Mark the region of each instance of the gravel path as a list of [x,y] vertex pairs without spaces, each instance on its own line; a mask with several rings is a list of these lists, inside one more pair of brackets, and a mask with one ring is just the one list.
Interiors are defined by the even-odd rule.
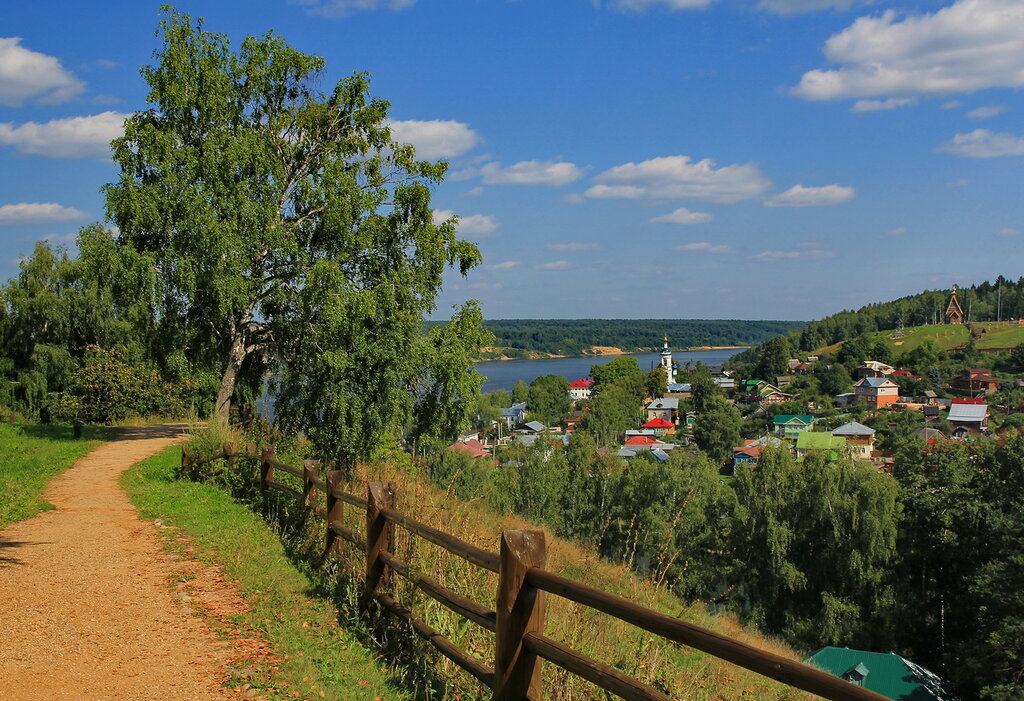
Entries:
[[191,608],[169,588],[168,581],[180,567],[160,547],[153,524],[144,522],[117,484],[120,474],[133,464],[182,439],[180,427],[130,428],[121,438],[96,449],[50,483],[44,497],[58,508],[0,531],[0,699],[78,699],[196,700],[238,698],[222,689],[228,652]]

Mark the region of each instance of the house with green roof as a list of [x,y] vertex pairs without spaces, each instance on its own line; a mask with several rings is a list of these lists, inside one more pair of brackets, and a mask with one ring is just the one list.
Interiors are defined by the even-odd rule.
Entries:
[[814,417],[810,415],[787,415],[781,414],[773,417],[773,423],[775,435],[783,438],[796,439],[801,432],[812,430],[814,425]]
[[805,662],[854,684],[896,701],[955,701],[956,697],[944,680],[934,673],[894,653],[881,653],[834,647],[824,647],[813,653]]
[[846,446],[846,442],[843,437],[821,432],[806,431],[798,434],[796,445],[796,454],[798,461],[811,453],[824,452],[830,460],[837,460],[843,453]]

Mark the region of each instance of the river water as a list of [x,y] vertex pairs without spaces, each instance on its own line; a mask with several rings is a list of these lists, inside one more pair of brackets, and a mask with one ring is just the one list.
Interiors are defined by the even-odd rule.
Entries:
[[[588,376],[592,366],[606,364],[618,356],[600,356],[538,359],[534,360],[521,359],[502,361],[487,361],[474,364],[475,368],[487,378],[483,387],[483,392],[490,392],[499,389],[511,390],[514,384],[521,379],[528,384],[537,377],[550,374],[565,376],[570,382]],[[709,366],[723,363],[743,349],[717,349],[696,351],[673,351],[673,358],[680,367],[689,362],[695,363],[699,361]],[[660,353],[649,353],[629,354],[636,358],[641,368],[646,372],[660,363]]]

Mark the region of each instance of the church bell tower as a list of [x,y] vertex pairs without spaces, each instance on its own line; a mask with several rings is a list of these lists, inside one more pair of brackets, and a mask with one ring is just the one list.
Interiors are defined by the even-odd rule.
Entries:
[[673,365],[673,359],[672,352],[668,345],[667,334],[664,339],[664,344],[660,358],[660,364],[666,375],[668,384],[675,383],[675,373]]

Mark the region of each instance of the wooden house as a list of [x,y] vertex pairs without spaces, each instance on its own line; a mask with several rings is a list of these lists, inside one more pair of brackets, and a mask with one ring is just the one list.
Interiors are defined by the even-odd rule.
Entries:
[[899,386],[893,381],[886,377],[864,377],[855,384],[855,396],[858,401],[864,401],[876,407],[880,408],[897,402],[899,398]]

